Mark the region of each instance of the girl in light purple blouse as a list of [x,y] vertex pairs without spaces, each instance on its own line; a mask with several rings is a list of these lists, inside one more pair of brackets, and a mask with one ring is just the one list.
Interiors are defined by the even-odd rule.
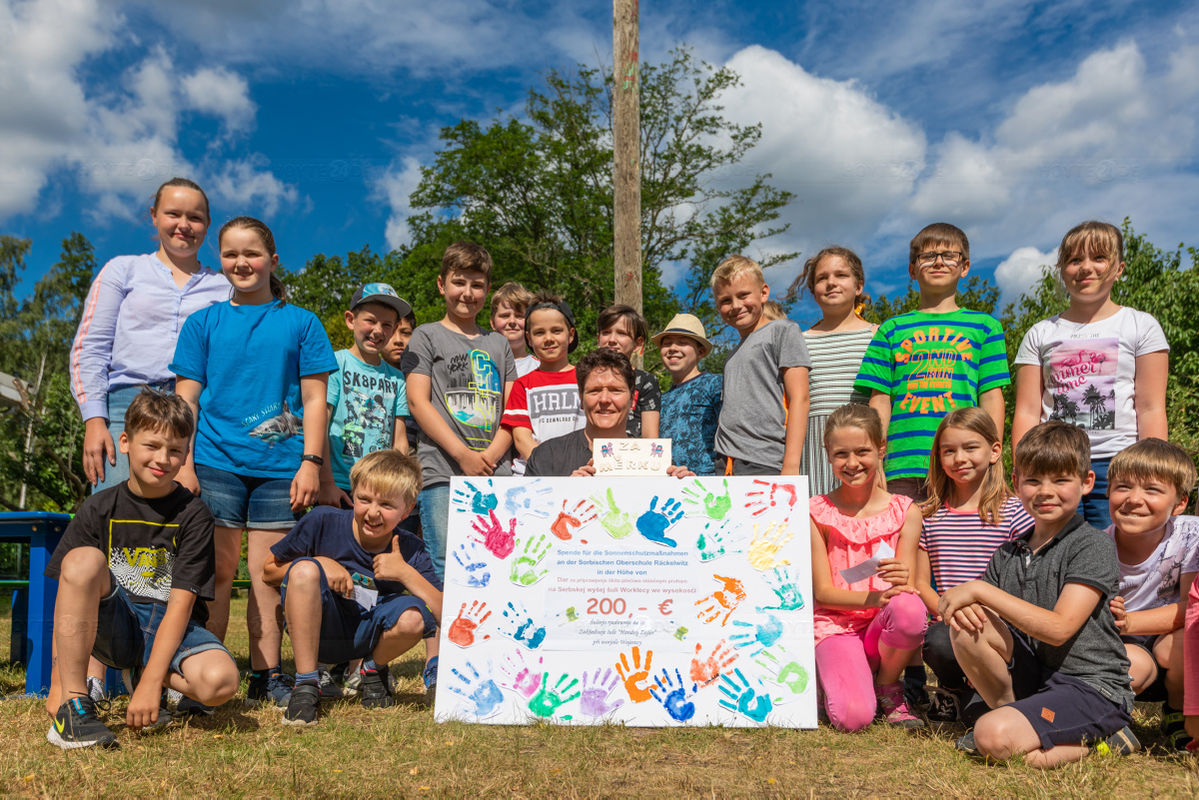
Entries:
[[127,460],[118,457],[114,443],[123,429],[124,414],[130,400],[145,384],[171,390],[175,376],[168,368],[182,324],[193,312],[229,298],[231,289],[222,272],[202,266],[197,257],[210,223],[208,199],[198,184],[183,178],[173,178],[158,188],[150,212],[160,246],[154,254],[115,257],[102,268],[92,283],[71,351],[70,362],[71,386],[85,423],[83,462],[85,474],[97,491],[127,480]]

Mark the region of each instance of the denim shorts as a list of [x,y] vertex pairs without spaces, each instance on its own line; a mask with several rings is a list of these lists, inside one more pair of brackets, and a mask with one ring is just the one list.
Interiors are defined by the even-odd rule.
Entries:
[[201,498],[209,508],[217,526],[238,529],[289,530],[303,513],[291,510],[290,491],[291,479],[243,476],[197,463],[195,469],[201,491]]
[[[429,639],[437,632],[437,621],[422,599],[411,595],[388,595],[367,611],[354,600],[335,594],[329,587],[322,566],[321,571],[321,626],[318,659],[321,663],[338,663],[368,656],[373,652],[384,632],[394,627],[403,613],[412,608],[420,612],[424,622],[423,638]],[[282,601],[285,609],[288,580],[286,575],[281,586]],[[293,561],[289,568],[302,561],[312,561],[320,565],[314,558],[300,558]]]
[[[151,654],[156,633],[165,613],[166,605],[162,603],[133,601],[110,573],[113,589],[99,604],[98,624],[93,654],[100,662],[117,669],[131,669],[146,665]],[[232,657],[218,638],[193,619],[188,620],[184,635],[169,664],[170,671],[182,675],[182,662],[190,656],[206,651],[218,649]]]
[[173,393],[175,385],[174,379],[150,384],[117,387],[109,390],[107,396],[108,419],[107,426],[116,450],[116,465],[104,462],[104,478],[92,488],[92,494],[119,484],[129,479],[128,456],[119,452],[118,440],[120,435],[124,430],[124,417],[131,402],[146,386],[168,393]]

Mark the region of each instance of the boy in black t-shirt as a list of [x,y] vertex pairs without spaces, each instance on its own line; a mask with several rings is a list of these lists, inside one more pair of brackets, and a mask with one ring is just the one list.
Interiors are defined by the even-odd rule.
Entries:
[[953,651],[968,679],[992,710],[979,718],[973,732],[958,740],[958,748],[999,760],[1022,754],[1031,766],[1050,768],[1084,758],[1093,744],[1099,751],[1130,753],[1140,746],[1128,726],[1133,702],[1125,648],[1119,637],[1108,601],[1118,592],[1119,574],[1113,538],[1087,524],[1077,513],[1080,500],[1093,486],[1088,436],[1082,429],[1057,420],[1035,426],[1019,443],[1013,456],[1015,493],[1034,520],[1034,529],[996,550],[981,578],[946,590],[939,603],[940,616],[950,625]]
[[[420,465],[413,457],[394,450],[381,450],[361,458],[350,470],[352,511],[319,506],[308,513],[282,540],[273,546],[262,571],[265,583],[282,587],[283,607],[295,657],[297,677],[283,721],[287,725],[315,725],[320,697],[318,663],[335,663],[362,658],[360,691],[363,707],[380,708],[393,704],[387,680],[388,664],[423,640],[437,636],[443,592],[422,540],[396,526],[410,513],[421,487]],[[435,677],[426,676],[426,686],[435,686]],[[432,659],[425,672],[437,669]]]
[[204,628],[208,608],[204,601],[213,599],[214,581],[213,518],[203,503],[173,480],[185,459],[195,425],[191,410],[180,397],[145,389],[130,403],[118,447],[129,459],[129,480],[87,498],[68,526],[47,567],[45,576],[59,580],[54,620],[55,657],[46,709],[55,717],[46,739],[64,749],[117,745],[116,736],[98,718],[85,681],[90,654],[108,666],[125,670],[132,695],[126,714],[127,726],[138,729],[170,721],[162,704],[164,685],[203,705],[219,705],[232,697],[240,683],[236,664],[217,638]]

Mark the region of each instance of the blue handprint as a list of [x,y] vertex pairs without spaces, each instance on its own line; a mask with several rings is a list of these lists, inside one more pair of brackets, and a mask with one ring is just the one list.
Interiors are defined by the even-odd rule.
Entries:
[[763,577],[768,586],[775,594],[778,599],[778,605],[765,607],[772,609],[788,611],[798,610],[804,608],[804,600],[796,579],[789,567],[775,567],[770,574]]
[[509,601],[503,613],[503,625],[500,631],[531,650],[538,648],[544,640],[547,634],[546,627],[538,625],[523,606]]
[[476,541],[470,540],[459,545],[453,553],[455,561],[462,569],[457,576],[455,582],[473,588],[487,587],[492,576],[485,560],[485,551]]
[[[498,498],[494,492],[484,491],[467,480],[464,484],[466,489],[454,489],[452,498],[453,504],[458,511],[474,514],[484,515],[497,508]],[[485,485],[488,490],[493,488],[492,482],[488,480]]]
[[505,498],[505,507],[510,515],[514,517],[547,517],[548,513],[544,508],[543,498],[553,490],[548,486],[541,486],[539,481],[533,481],[532,486],[522,483],[509,490]]
[[636,526],[641,535],[648,540],[670,547],[677,547],[677,542],[665,535],[667,530],[681,519],[684,514],[681,503],[673,498],[667,500],[662,506],[660,510],[655,510],[660,496],[653,496],[648,510],[637,519]]
[[776,643],[783,634],[783,626],[781,621],[773,615],[767,613],[765,619],[758,624],[733,619],[733,625],[749,630],[736,633],[729,636],[729,640],[738,648],[753,646],[759,647],[757,652]]
[[719,700],[718,705],[732,711],[737,712],[758,723],[764,722],[774,706],[769,694],[756,692],[740,669],[736,668],[733,672],[738,680],[731,679],[726,673],[721,675],[720,691],[727,698]]
[[498,685],[489,678],[484,680],[474,665],[467,661],[464,668],[470,672],[469,676],[455,668],[450,669],[452,674],[462,686],[451,683],[449,690],[472,702],[474,715],[480,719],[489,717],[495,714],[503,700],[503,695]]
[[652,695],[675,721],[680,722],[688,721],[695,715],[696,709],[695,704],[688,699],[698,691],[698,684],[692,683],[689,694],[679,669],[675,668],[675,678],[672,679],[667,670],[663,668],[661,676],[650,690]]

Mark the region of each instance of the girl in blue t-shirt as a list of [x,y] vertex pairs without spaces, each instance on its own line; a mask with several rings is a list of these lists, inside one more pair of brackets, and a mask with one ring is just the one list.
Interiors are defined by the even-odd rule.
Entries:
[[309,311],[286,303],[283,285],[274,274],[279,259],[272,234],[264,223],[249,217],[238,217],[224,224],[218,238],[222,271],[233,287],[232,299],[193,314],[182,328],[171,369],[177,376],[176,390],[198,414],[194,446],[177,480],[204,500],[215,518],[216,597],[207,627],[223,639],[227,628],[231,590],[240,557],[242,529],[248,530],[248,568],[252,583],[247,614],[251,663],[249,697],[285,705],[290,691],[280,668],[279,591],[262,582],[262,567],[270,548],[291,528],[299,513],[316,501],[327,427],[326,395],[328,374],[337,368],[330,341],[318,318]]

